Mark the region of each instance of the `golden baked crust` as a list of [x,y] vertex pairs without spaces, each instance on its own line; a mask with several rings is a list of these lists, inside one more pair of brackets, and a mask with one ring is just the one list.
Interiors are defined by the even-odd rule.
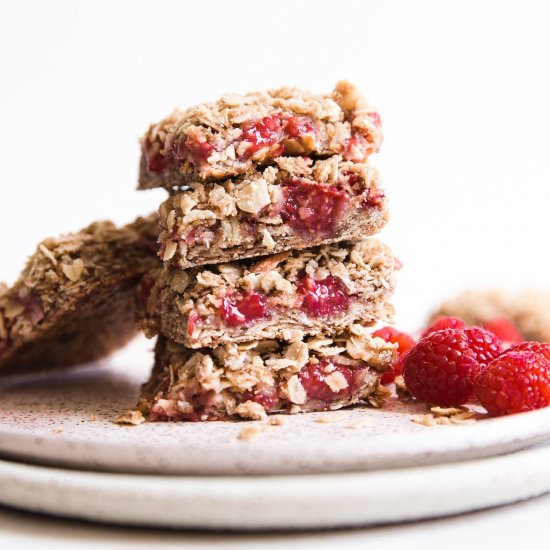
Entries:
[[135,287],[145,271],[159,265],[155,244],[158,222],[156,214],[119,228],[107,221],[96,222],[79,232],[44,240],[30,258],[20,277],[12,287],[0,289],[0,370],[5,371],[65,367],[104,357],[124,344],[136,334]]

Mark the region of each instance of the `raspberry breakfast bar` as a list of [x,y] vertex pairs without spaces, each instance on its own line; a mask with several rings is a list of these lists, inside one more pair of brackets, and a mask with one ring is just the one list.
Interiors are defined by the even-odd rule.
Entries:
[[387,222],[386,199],[380,187],[378,171],[366,164],[343,161],[338,155],[328,159],[314,161],[300,157],[281,157],[276,160],[276,165],[216,184],[192,183],[191,190],[173,195],[160,206],[160,257],[172,266],[183,269],[199,265],[220,263],[260,255],[272,254],[292,249],[301,249],[321,244],[365,237],[377,233]]
[[217,181],[244,174],[260,166],[268,164],[282,155],[324,157],[337,154],[352,162],[364,162],[371,153],[377,151],[382,141],[380,116],[361,96],[354,86],[346,82],[339,82],[330,95],[317,95],[295,88],[281,88],[277,90],[240,95],[228,93],[215,103],[204,103],[181,112],[177,111],[159,123],[151,126],[142,140],[142,156],[140,170],[139,189],[162,187],[172,190],[198,180]]
[[546,292],[531,290],[515,293],[496,290],[490,291],[479,291],[469,290],[451,299],[444,301],[434,316],[451,315],[460,317],[470,324],[479,324],[503,317],[510,319],[519,330],[524,339],[542,342],[550,342],[550,293]]
[[77,233],[43,241],[31,257],[17,282],[10,288],[0,284],[0,368],[7,371],[22,368],[46,368],[63,367],[100,358],[122,346],[136,334],[135,288],[144,273],[160,264],[155,252],[156,229],[158,221],[156,214],[146,218],[139,218],[133,223],[119,229],[110,222],[96,222]]
[[183,270],[163,270],[159,275],[149,274],[143,279],[139,293],[148,315],[142,324],[150,337],[159,332],[170,339],[191,348],[214,347],[226,343],[281,338],[288,340],[302,334],[313,335],[338,332],[350,324],[360,320],[364,325],[391,319],[392,309],[388,301],[393,290],[395,261],[390,249],[374,238],[353,243],[344,242],[297,251],[290,251],[263,258]]
[[395,346],[372,336],[366,327],[356,324],[349,327],[348,332],[332,337],[313,338],[286,343],[269,340],[223,346],[213,349],[192,350],[162,337],[157,342],[154,368],[150,379],[142,389],[142,395],[137,408],[151,421],[176,421],[181,420],[200,421],[236,418],[261,419],[268,413],[332,410],[357,403],[381,406],[384,393],[379,381],[382,372],[390,367],[395,358]]

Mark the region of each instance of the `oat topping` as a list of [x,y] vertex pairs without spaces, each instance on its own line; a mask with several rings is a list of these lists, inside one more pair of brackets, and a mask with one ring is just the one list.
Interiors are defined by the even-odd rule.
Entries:
[[331,95],[319,95],[295,88],[282,88],[265,92],[257,92],[244,95],[226,93],[218,102],[201,104],[182,111],[177,110],[160,123],[151,126],[142,140],[142,156],[139,187],[143,189],[154,187],[181,188],[198,179],[204,181],[217,181],[249,172],[260,164],[294,165],[294,170],[307,173],[309,166],[305,157],[323,157],[340,155],[353,162],[361,162],[378,149],[382,141],[380,117],[376,110],[366,102],[354,86],[346,82],[339,82]]

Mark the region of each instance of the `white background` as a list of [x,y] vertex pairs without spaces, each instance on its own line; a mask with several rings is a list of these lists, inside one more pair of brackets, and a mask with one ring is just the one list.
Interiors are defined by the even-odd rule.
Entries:
[[544,2],[432,1],[219,1],[124,1],[100,2],[5,2],[0,19],[1,92],[0,113],[0,200],[1,278],[11,282],[39,239],[78,228],[99,217],[124,222],[156,208],[164,195],[163,191],[135,192],[139,151],[138,139],[150,123],[168,114],[173,108],[215,98],[227,91],[246,91],[289,84],[324,92],[342,77],[356,82],[381,111],[387,140],[375,161],[381,169],[391,204],[392,221],[382,235],[404,262],[397,300],[399,320],[410,328],[420,323],[429,309],[442,297],[466,287],[517,287],[546,285],[549,265],[545,247],[549,224],[550,83],[548,72],[550,14]]
[[397,295],[398,321],[407,328],[417,327],[441,298],[467,287],[546,287],[549,264],[546,246],[549,224],[550,82],[548,74],[550,47],[550,14],[544,1],[302,1],[106,1],[97,1],[3,2],[0,6],[0,243],[0,279],[12,282],[39,239],[81,227],[97,218],[110,218],[121,224],[156,208],[165,194],[161,191],[137,192],[138,139],[150,123],[168,114],[173,108],[215,98],[227,91],[247,91],[289,84],[327,93],[339,78],[357,83],[382,112],[386,139],[376,164],[381,168],[391,205],[392,220],[382,235],[404,262]]

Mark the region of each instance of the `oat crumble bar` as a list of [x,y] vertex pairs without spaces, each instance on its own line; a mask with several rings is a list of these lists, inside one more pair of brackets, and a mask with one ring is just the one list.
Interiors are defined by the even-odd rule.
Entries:
[[160,218],[159,255],[171,266],[184,269],[199,265],[212,264],[261,255],[273,254],[287,250],[308,248],[320,244],[362,238],[377,233],[385,224],[388,218],[385,196],[379,185],[378,171],[367,164],[344,161],[339,155],[328,159],[314,161],[300,157],[279,157],[274,166],[251,172],[241,177],[214,184],[194,181],[190,186],[190,190],[172,195],[159,209]]
[[374,324],[379,320],[390,321],[393,310],[389,302],[394,286],[395,260],[389,248],[374,238],[353,243],[344,242],[298,251],[290,251],[263,258],[184,270],[158,270],[145,276],[140,286],[139,296],[146,314],[142,324],[148,337],[159,333],[190,348],[215,347],[221,344],[278,338],[288,340],[302,333],[308,335],[328,334],[341,331],[351,323],[360,321],[364,324]]
[[233,418],[262,419],[269,413],[290,413],[332,410],[359,403],[381,406],[385,393],[380,385],[380,374],[390,366],[396,357],[395,345],[378,338],[372,338],[368,329],[355,323],[344,333],[337,336],[303,339],[288,343],[267,340],[223,346],[213,349],[192,350],[162,337],[157,342],[155,364],[150,380],[144,385],[137,408],[150,421],[191,421],[224,420]]
[[217,181],[244,174],[260,166],[266,165],[282,155],[325,157],[337,154],[352,162],[364,162],[370,154],[378,150],[382,141],[381,121],[378,112],[366,102],[353,84],[339,81],[331,95],[320,95],[294,88],[287,87],[265,92],[256,92],[243,95],[227,94],[214,103],[204,103],[182,111],[177,110],[167,118],[149,128],[142,140],[142,155],[140,167],[139,189],[164,187],[170,190],[184,186],[194,181]]
[[121,347],[136,334],[135,288],[144,273],[160,264],[156,255],[157,215],[152,215],[120,228],[107,221],[94,223],[79,232],[45,240],[39,244],[36,251],[29,259],[20,277],[12,287],[0,286],[0,370],[9,371],[63,367],[98,359]]
[[499,317],[507,317],[515,324],[526,340],[545,342],[550,342],[550,293],[546,292],[531,290],[516,293],[497,290],[489,291],[477,291],[469,290],[451,299],[444,301],[433,316],[449,315],[461,317],[469,324],[478,324]]

